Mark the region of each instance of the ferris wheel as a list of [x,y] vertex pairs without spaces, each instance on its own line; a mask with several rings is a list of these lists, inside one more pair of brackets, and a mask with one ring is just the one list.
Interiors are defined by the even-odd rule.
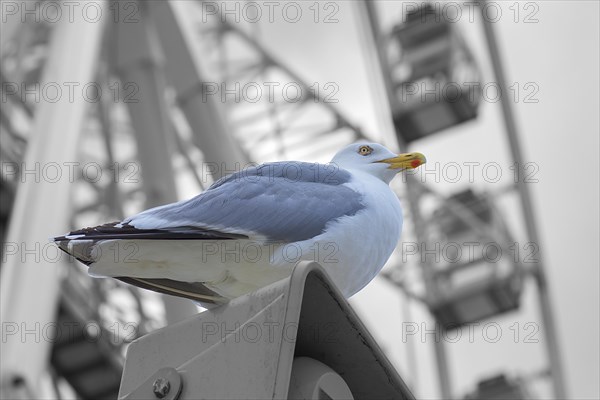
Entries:
[[[259,29],[229,22],[217,9],[206,12],[206,1],[143,2],[139,1],[95,2],[85,13],[75,12],[72,19],[58,18],[54,3],[40,1],[33,14],[22,20],[20,8],[6,14],[8,23],[3,25],[1,57],[2,75],[1,145],[2,177],[2,322],[20,321],[8,343],[2,343],[2,392],[27,398],[42,391],[59,396],[71,390],[82,398],[113,398],[117,396],[126,346],[134,339],[194,312],[193,305],[110,280],[91,279],[74,261],[53,253],[46,238],[71,228],[117,220],[142,209],[168,203],[208,187],[215,180],[252,163],[283,159],[320,161],[344,144],[369,138],[358,126],[298,73],[262,44]],[[392,30],[380,32],[375,5],[361,2],[358,12],[373,41],[374,54],[390,111],[388,124],[394,128],[393,141],[402,147],[477,117],[479,101],[477,92],[463,101],[448,103],[398,102],[417,81],[444,82],[479,79],[477,64],[463,37],[436,19],[423,24],[417,11],[396,24]],[[524,279],[532,275],[544,289],[543,270],[527,271],[514,264],[501,274],[491,268],[485,279],[467,290],[454,284],[455,272],[478,266],[474,264],[451,269],[428,264],[420,266],[418,280],[425,288],[418,293],[402,267],[388,269],[385,276],[412,299],[424,303],[445,329],[518,308]],[[506,248],[513,237],[491,195],[467,191],[444,197],[431,188],[411,179],[403,189],[410,203],[409,218],[417,241],[490,238]],[[442,394],[448,398],[457,395],[452,392],[443,346],[435,347]],[[562,392],[559,355],[550,347],[550,373],[559,396]],[[39,333],[45,340],[20,342],[21,329],[37,325],[53,327]],[[475,298],[491,300],[493,310],[460,313]],[[293,82],[293,99],[287,91],[275,91],[273,96],[264,95],[272,82]],[[506,110],[513,155],[520,157],[510,110]],[[486,27],[494,65],[501,65],[490,27]],[[432,197],[438,206],[432,215],[425,215],[420,206]],[[526,187],[514,188],[527,212],[529,206]],[[542,312],[552,336],[552,317],[543,300]],[[532,241],[536,239],[534,222],[526,221]],[[432,216],[440,224],[429,230]],[[57,338],[55,331],[73,333]]]

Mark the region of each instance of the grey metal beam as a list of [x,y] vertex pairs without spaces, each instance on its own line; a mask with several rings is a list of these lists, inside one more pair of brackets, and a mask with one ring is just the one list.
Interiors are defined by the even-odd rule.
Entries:
[[[0,343],[2,358],[0,365],[1,386],[4,394],[11,398],[17,382],[21,382],[33,398],[40,397],[41,379],[48,364],[51,341],[42,337],[54,321],[62,277],[62,264],[44,259],[41,249],[48,244],[48,238],[68,231],[71,201],[70,184],[67,166],[76,160],[77,142],[90,104],[80,94],[70,101],[69,96],[62,96],[55,102],[41,100],[37,107],[34,123],[23,164],[27,169],[42,168],[50,163],[57,163],[62,174],[59,180],[48,180],[34,174],[26,175],[17,192],[8,234],[8,241],[21,247],[19,254],[7,258],[2,267],[0,283],[0,317],[4,333],[9,325],[18,328],[16,334],[8,335]],[[51,40],[48,59],[43,73],[41,85],[50,82],[61,84],[72,82],[83,84],[94,81],[105,23],[105,19],[93,22],[86,22],[81,13],[75,13],[72,20],[64,20],[56,26]],[[100,0],[97,4],[107,14],[106,2]],[[34,254],[25,252],[32,248]]]
[[[293,360],[298,357],[310,357],[326,365],[343,377],[355,398],[413,400],[412,394],[365,327],[321,266],[313,262],[300,262],[294,269],[291,276],[203,313],[174,326],[169,326],[149,334],[131,344],[128,350],[119,399],[152,397],[153,374],[166,368],[180,375],[184,387],[182,397],[188,399],[208,398],[231,399],[288,399]],[[175,391],[179,386],[178,378],[174,383]]]
[[[559,342],[556,331],[549,290],[543,267],[542,255],[539,254],[534,266],[539,298],[541,315],[543,320],[547,351],[549,356],[550,371],[554,388],[554,394],[557,399],[563,399],[567,398],[566,388],[559,347]],[[501,60],[500,51],[495,34],[492,23],[484,13],[485,0],[478,0],[482,14],[483,25],[489,52],[498,86],[502,93],[508,93],[509,89],[506,80]],[[510,101],[508,96],[501,96],[500,100],[505,128],[513,160],[520,169],[524,164],[524,159],[521,149],[518,131]],[[540,241],[536,225],[535,212],[531,198],[528,183],[523,179],[517,179],[517,186],[529,241],[539,245]]]
[[219,178],[226,173],[225,169],[232,170],[238,166],[243,167],[249,160],[228,130],[222,115],[219,103],[211,96],[203,96],[203,90],[204,76],[192,46],[196,32],[192,21],[186,18],[185,2],[171,1],[155,1],[146,3],[149,13],[155,24],[165,57],[165,70],[168,81],[175,89],[179,106],[185,115],[192,130],[195,143],[203,153],[205,162],[218,166],[223,165],[227,168],[214,168],[213,178]]

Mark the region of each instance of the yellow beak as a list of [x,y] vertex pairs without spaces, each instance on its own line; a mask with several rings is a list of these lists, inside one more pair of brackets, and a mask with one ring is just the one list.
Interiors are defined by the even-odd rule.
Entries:
[[420,153],[416,152],[406,153],[400,154],[395,157],[389,158],[377,162],[390,164],[389,165],[388,169],[397,169],[401,171],[408,169],[414,169],[427,162],[424,155]]

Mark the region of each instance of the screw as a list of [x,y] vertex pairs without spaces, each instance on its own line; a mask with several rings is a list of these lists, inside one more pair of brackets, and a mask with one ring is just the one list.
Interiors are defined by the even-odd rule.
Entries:
[[21,386],[23,386],[25,383],[25,379],[21,376],[14,376],[12,380],[12,385],[16,387]]
[[154,381],[153,386],[153,391],[156,397],[160,399],[164,398],[169,392],[170,388],[170,382],[166,379],[162,378],[158,378]]

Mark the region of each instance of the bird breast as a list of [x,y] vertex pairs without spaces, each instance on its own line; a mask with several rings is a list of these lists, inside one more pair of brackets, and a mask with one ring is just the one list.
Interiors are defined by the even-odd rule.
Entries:
[[[307,246],[313,249],[312,255],[319,255],[317,261],[324,267],[346,297],[350,297],[364,287],[378,274],[393,252],[399,240],[402,227],[402,210],[398,198],[388,185],[376,178],[368,179],[352,180],[347,185],[362,194],[365,207],[355,215],[342,217],[329,224],[325,233],[313,239]],[[319,249],[318,254],[314,249]]]

